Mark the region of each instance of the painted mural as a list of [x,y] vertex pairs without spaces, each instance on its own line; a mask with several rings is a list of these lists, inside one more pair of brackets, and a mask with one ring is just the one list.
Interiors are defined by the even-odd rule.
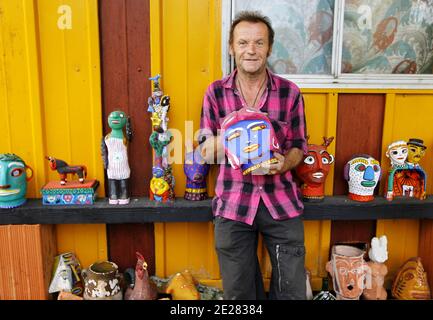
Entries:
[[433,0],[346,0],[344,16],[342,66],[342,73],[383,74],[433,74]]

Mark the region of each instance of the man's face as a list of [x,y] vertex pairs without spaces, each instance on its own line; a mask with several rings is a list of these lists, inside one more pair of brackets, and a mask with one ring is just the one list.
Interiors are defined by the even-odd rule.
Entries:
[[409,151],[408,154],[408,159],[407,157],[408,162],[415,164],[418,164],[421,159],[425,154],[425,148],[418,146],[410,144],[408,146]]
[[230,54],[234,57],[238,70],[243,73],[254,75],[262,73],[266,66],[266,61],[271,52],[271,49],[269,45],[268,34],[268,30],[265,24],[260,22],[254,23],[243,21],[237,24],[233,32],[233,42],[230,46]]

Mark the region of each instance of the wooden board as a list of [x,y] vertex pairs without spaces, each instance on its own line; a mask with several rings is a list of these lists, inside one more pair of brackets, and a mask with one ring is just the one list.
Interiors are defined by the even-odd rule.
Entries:
[[[120,0],[116,1],[99,1],[102,67],[104,135],[110,132],[107,121],[108,115],[115,110],[123,110],[130,116],[133,133],[133,138],[128,148],[129,162],[131,170],[130,186],[131,196],[147,196],[152,172],[152,150],[148,141],[151,131],[151,124],[147,110],[147,99],[151,95],[150,70],[150,32],[149,1],[133,0]],[[123,268],[136,265],[135,251],[139,251],[148,259],[147,263],[154,268],[154,243],[153,224],[121,225],[107,225],[107,232],[109,257]]]
[[[381,157],[382,133],[385,103],[385,96],[380,94],[339,94],[338,107],[336,149],[335,158],[334,195],[347,195],[348,191],[348,186],[343,174],[345,164],[354,154],[368,154],[380,161]],[[331,228],[331,248],[334,243],[352,241],[370,242],[370,239],[375,236],[375,228],[376,222],[371,220],[362,222],[338,221],[333,221]]]

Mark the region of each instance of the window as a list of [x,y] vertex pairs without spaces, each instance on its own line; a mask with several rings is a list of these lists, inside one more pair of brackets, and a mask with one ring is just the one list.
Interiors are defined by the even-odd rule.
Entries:
[[223,70],[226,75],[233,69],[233,62],[228,53],[228,35],[231,22],[238,12],[244,10],[259,10],[270,18],[275,32],[275,38],[272,55],[268,59],[269,67],[272,71],[293,80],[302,87],[323,87],[384,88],[433,88],[433,0],[271,0],[223,0]]

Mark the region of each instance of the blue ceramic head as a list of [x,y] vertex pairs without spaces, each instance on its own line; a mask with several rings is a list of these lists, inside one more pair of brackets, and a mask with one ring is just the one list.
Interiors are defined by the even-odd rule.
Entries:
[[[32,178],[33,172],[31,168],[27,166],[21,158],[14,154],[0,154],[0,208],[14,208],[20,206],[26,202],[27,182]],[[27,170],[30,170],[30,176],[27,178]]]

